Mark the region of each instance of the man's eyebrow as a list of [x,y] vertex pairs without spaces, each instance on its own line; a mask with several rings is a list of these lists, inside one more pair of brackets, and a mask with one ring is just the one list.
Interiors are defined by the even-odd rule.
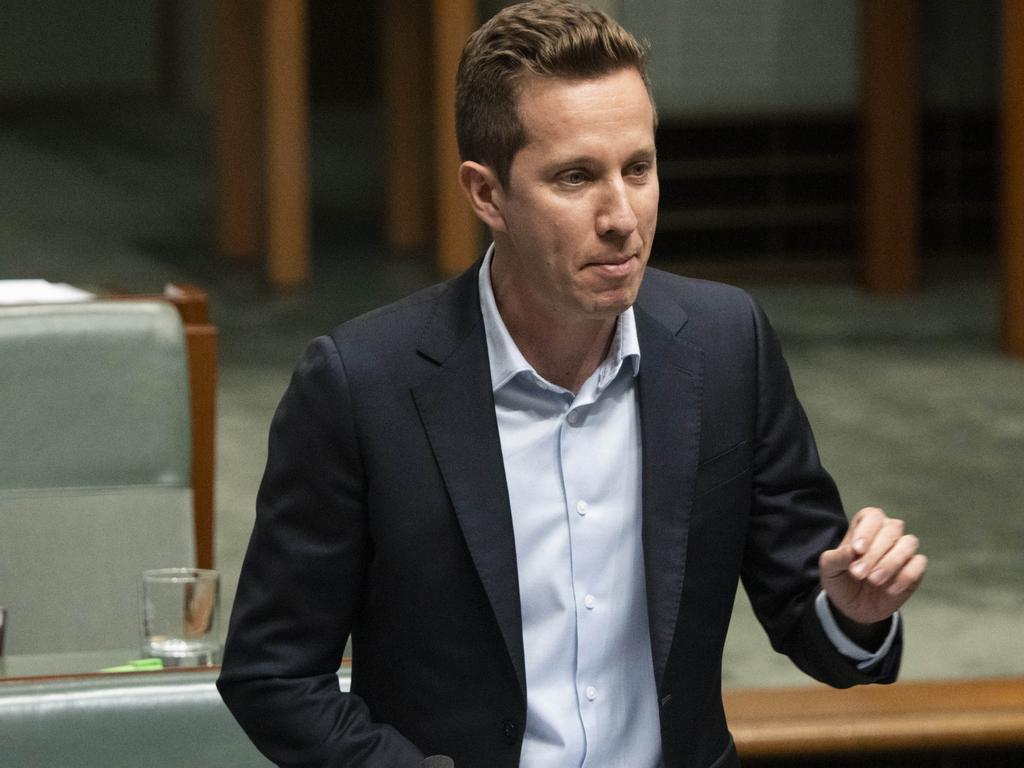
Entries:
[[639,150],[632,154],[629,162],[635,162],[644,160],[651,161],[656,158],[656,148],[654,145],[650,145]]
[[[545,165],[552,169],[562,169],[571,168],[579,166],[590,166],[599,162],[595,156],[586,154],[576,155],[553,159]],[[656,150],[654,146],[641,148],[629,155],[625,164],[628,165],[640,161],[652,161],[656,156]]]
[[586,166],[594,164],[596,160],[593,156],[582,154],[583,155],[570,156],[552,159],[547,165],[552,168],[569,168],[577,166]]

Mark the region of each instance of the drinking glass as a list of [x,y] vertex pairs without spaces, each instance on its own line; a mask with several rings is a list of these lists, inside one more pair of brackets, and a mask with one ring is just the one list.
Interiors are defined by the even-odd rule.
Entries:
[[140,581],[142,645],[143,656],[161,658],[166,666],[208,666],[218,663],[220,650],[219,615],[219,573],[214,570],[190,568],[164,568],[142,572]]

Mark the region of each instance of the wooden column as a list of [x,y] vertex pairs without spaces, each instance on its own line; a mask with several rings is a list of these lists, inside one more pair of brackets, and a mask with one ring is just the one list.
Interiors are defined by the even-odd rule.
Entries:
[[266,275],[272,286],[279,289],[289,289],[305,283],[309,276],[310,224],[308,155],[308,73],[306,27],[307,12],[305,0],[263,0],[263,75],[264,87],[263,116],[264,150],[263,175],[263,202],[265,221]]
[[432,53],[430,41],[431,9],[427,4],[406,2],[402,0],[379,0],[381,88],[385,119],[385,162],[386,168],[385,235],[389,247],[404,250],[427,248],[431,243],[433,232],[433,137],[428,118],[432,111],[430,67],[425,65]]
[[920,281],[920,201],[919,6],[918,0],[862,0],[863,28],[862,114],[863,142],[863,237],[865,282],[869,291],[884,294],[898,294],[913,290]]
[[1002,123],[1002,170],[1000,247],[1002,252],[1003,274],[1002,347],[1011,356],[1024,358],[1024,4],[1018,0],[1003,0],[1002,56],[1003,98]]
[[212,55],[214,87],[214,155],[216,182],[216,212],[215,235],[217,253],[227,261],[255,263],[261,256],[263,229],[261,199],[262,132],[260,118],[259,15],[251,0],[217,0],[214,10]]
[[458,182],[459,157],[455,135],[455,77],[459,56],[466,39],[477,27],[475,0],[433,0],[434,99],[436,226],[437,267],[443,275],[456,274],[471,265],[481,252],[481,225],[472,212]]

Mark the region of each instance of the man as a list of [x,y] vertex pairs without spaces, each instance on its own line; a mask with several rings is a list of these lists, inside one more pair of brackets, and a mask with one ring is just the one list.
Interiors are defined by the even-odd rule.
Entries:
[[[658,199],[653,109],[642,46],[598,11],[547,0],[508,7],[469,38],[459,67],[457,107],[462,186],[495,243],[480,263],[460,277],[351,322],[311,344],[275,416],[255,527],[239,585],[220,683],[224,698],[261,750],[288,766],[418,766],[426,755],[449,754],[459,768],[738,766],[720,702],[721,655],[737,582],[741,578],[773,644],[811,675],[837,686],[894,680],[901,646],[897,610],[920,581],[926,564],[913,539],[879,509],[861,510],[848,531],[834,484],[822,468],[771,328],[757,306],[740,290],[645,269],[654,236]],[[348,634],[353,642],[352,693],[339,693],[335,672]]]

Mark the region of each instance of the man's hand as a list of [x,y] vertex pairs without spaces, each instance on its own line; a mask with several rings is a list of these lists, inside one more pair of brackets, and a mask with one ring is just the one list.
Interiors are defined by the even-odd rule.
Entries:
[[871,624],[887,619],[906,602],[919,585],[927,566],[927,557],[917,553],[918,540],[914,535],[904,534],[904,521],[888,517],[881,509],[869,507],[860,510],[853,518],[847,534],[836,549],[825,551],[819,558],[822,586],[832,606],[850,620],[862,624]]

